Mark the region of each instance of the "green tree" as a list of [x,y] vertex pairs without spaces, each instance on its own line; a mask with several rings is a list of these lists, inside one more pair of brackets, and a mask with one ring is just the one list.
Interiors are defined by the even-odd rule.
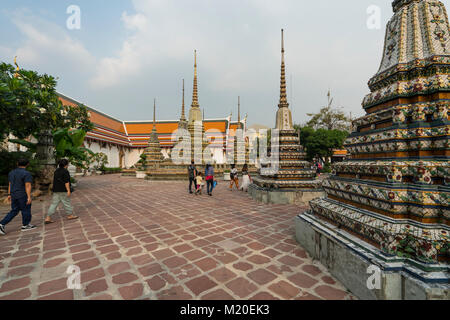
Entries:
[[[63,105],[57,93],[56,88],[57,83],[54,77],[46,74],[41,75],[34,71],[24,70],[20,70],[16,71],[12,65],[4,63],[0,63],[0,141],[3,141],[11,134],[20,140],[32,136],[37,137],[41,133],[49,130],[52,132],[62,128],[66,128],[81,129],[87,132],[93,129],[94,125],[90,122],[88,110],[85,106],[79,105],[75,107]],[[26,141],[22,141],[25,145]]]
[[304,144],[307,154],[308,159],[311,160],[318,157],[327,162],[328,158],[332,157],[334,149],[342,148],[344,142],[348,135],[348,132],[340,130],[334,130],[320,129],[312,131],[308,130],[308,135],[305,139]]
[[330,92],[328,92],[328,105],[320,109],[319,113],[308,113],[307,115],[312,118],[307,122],[307,126],[315,129],[319,129],[321,128],[331,130],[340,130],[351,131],[351,118],[346,115],[343,111],[332,107],[333,99]]
[[59,160],[65,158],[71,163],[77,167],[84,169],[88,169],[88,167],[95,155],[92,151],[86,148],[82,147],[84,139],[86,135],[85,131],[81,129],[70,130],[67,128],[57,130],[54,134],[54,138],[56,159]]

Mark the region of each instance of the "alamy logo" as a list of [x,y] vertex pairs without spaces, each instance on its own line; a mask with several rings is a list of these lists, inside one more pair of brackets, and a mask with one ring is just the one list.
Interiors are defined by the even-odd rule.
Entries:
[[81,29],[81,10],[79,6],[75,5],[71,5],[67,8],[66,13],[70,15],[66,21],[66,25],[69,30],[77,30]]
[[67,268],[66,273],[70,275],[67,280],[67,288],[70,289],[77,289],[77,290],[81,289],[81,271],[79,267],[75,265],[72,265]]
[[367,274],[371,274],[367,280],[366,284],[368,289],[371,290],[380,290],[381,288],[381,269],[374,265],[372,265],[367,268]]

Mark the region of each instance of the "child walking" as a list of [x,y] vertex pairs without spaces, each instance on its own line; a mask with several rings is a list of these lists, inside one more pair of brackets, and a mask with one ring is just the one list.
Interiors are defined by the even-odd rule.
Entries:
[[196,195],[199,194],[201,195],[202,193],[203,181],[202,174],[203,173],[199,172],[195,179],[196,179],[196,184],[197,188],[196,189],[196,193],[195,193]]

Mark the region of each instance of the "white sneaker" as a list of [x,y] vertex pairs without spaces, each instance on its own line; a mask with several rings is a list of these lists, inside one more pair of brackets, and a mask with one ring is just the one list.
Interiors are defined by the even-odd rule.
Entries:
[[2,235],[6,235],[5,226],[0,224],[0,234]]
[[22,226],[21,230],[24,231],[32,230],[32,229],[36,228],[36,226],[31,224],[30,224],[26,226]]

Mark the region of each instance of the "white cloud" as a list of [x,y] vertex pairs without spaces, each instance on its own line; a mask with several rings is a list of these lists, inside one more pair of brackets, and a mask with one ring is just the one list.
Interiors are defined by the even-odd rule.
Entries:
[[59,68],[59,73],[69,67],[73,67],[79,72],[89,72],[95,64],[95,59],[79,40],[75,39],[69,35],[67,30],[59,26],[37,17],[26,11],[17,11],[12,14],[12,21],[22,35],[20,44],[15,49],[9,49],[15,53],[18,57],[19,64],[29,66],[33,69],[45,70],[46,74]]

